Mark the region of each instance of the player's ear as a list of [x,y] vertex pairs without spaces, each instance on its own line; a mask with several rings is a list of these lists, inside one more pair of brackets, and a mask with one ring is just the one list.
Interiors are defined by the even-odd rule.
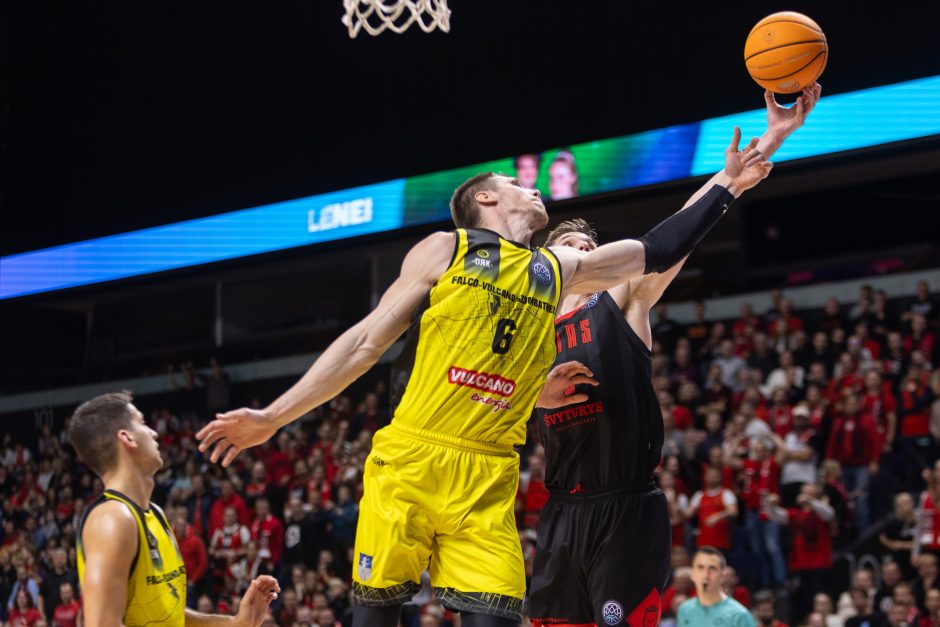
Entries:
[[119,441],[124,445],[131,448],[135,448],[137,444],[134,438],[133,433],[132,435],[128,429],[120,429],[117,434]]
[[499,194],[492,190],[481,189],[477,191],[473,197],[480,206],[493,206],[498,202]]

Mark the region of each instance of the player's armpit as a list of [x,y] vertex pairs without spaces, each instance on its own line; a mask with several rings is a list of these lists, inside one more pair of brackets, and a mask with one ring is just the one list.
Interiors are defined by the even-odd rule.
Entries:
[[88,627],[122,627],[123,616],[127,601],[127,589],[131,566],[139,548],[138,523],[126,505],[116,501],[107,501],[97,506],[90,512],[82,530],[82,543],[85,561],[84,575],[82,586],[84,625]]

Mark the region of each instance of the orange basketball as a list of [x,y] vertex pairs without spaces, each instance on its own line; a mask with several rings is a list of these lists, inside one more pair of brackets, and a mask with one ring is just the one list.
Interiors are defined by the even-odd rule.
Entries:
[[822,73],[827,61],[828,51],[826,37],[816,22],[806,16],[796,12],[778,12],[763,18],[749,33],[745,46],[744,56],[747,69],[752,78],[763,87],[777,93],[795,93],[815,81]]

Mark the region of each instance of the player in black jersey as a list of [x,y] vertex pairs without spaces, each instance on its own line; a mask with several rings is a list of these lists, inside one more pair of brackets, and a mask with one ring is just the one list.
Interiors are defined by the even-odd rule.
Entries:
[[[557,368],[571,368],[571,362],[577,362],[593,375],[592,385],[578,385],[568,405],[548,396],[557,393],[557,386],[547,384],[536,406],[537,430],[546,455],[546,485],[552,496],[541,513],[534,571],[529,594],[529,613],[535,625],[657,625],[661,614],[661,597],[670,571],[671,531],[665,496],[655,485],[652,472],[659,464],[664,435],[661,411],[651,381],[652,336],[649,313],[683,265],[685,259],[663,272],[644,275],[605,292],[566,298],[556,319]],[[805,90],[796,107],[782,108],[767,92],[768,128],[757,147],[768,158],[803,121],[818,99],[820,88],[816,83]],[[584,220],[562,222],[548,237],[547,246],[570,246],[587,252],[597,247],[596,235]],[[734,140],[726,155],[725,171],[732,176],[745,167]],[[710,180],[686,204],[686,208],[713,189]]]

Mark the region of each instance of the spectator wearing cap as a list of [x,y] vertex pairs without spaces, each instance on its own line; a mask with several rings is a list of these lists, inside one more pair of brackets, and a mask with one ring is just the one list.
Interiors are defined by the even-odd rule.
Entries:
[[800,404],[793,408],[793,429],[782,438],[774,433],[771,439],[774,443],[778,462],[780,466],[780,492],[784,507],[792,506],[803,484],[816,482],[817,474],[817,458],[815,442],[816,433],[810,426],[810,409],[804,404]]

